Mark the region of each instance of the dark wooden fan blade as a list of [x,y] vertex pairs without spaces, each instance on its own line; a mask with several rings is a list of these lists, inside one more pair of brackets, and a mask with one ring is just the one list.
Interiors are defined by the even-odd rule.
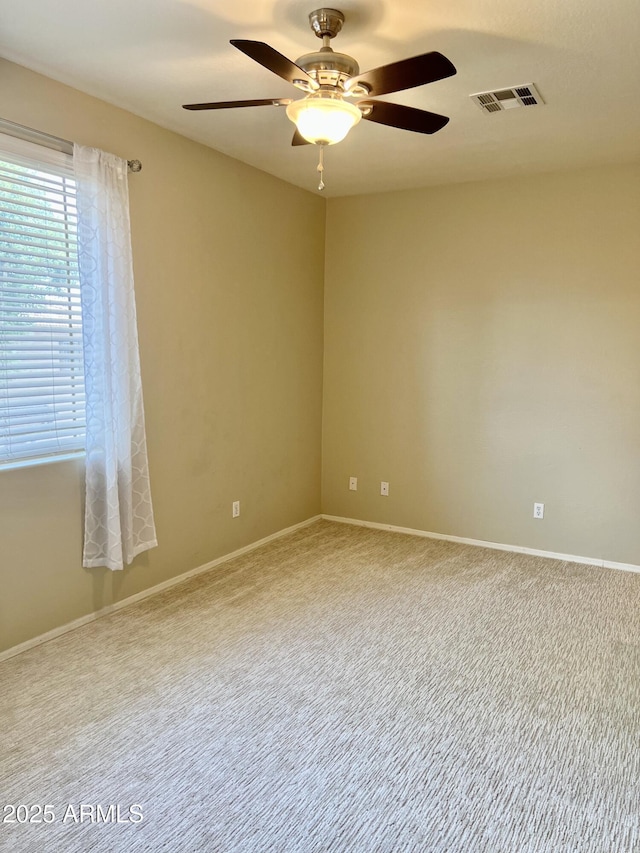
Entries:
[[285,106],[291,103],[291,99],[256,99],[252,100],[229,101],[206,103],[182,105],[184,109],[193,110],[211,110],[233,108],[260,106],[264,105],[279,106]]
[[300,132],[296,128],[296,130],[292,139],[292,146],[306,145],[310,143],[304,138]]
[[448,59],[438,52],[434,51],[386,65],[358,75],[350,79],[346,85],[346,89],[352,89],[354,85],[363,84],[367,87],[369,95],[376,96],[400,91],[436,81],[456,74],[456,68]]
[[264,67],[282,78],[304,90],[309,91],[318,88],[318,84],[301,68],[267,44],[262,42],[249,40],[231,40],[231,44]]
[[421,133],[430,134],[437,132],[449,122],[449,118],[438,114],[388,102],[371,100],[358,101],[358,107],[371,107],[371,112],[363,115],[364,119],[392,127]]

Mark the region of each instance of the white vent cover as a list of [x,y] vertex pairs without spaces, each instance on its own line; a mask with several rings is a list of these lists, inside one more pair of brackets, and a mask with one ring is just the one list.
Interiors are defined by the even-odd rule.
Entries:
[[492,113],[519,107],[545,104],[534,84],[530,83],[503,89],[470,95],[471,99],[486,113]]

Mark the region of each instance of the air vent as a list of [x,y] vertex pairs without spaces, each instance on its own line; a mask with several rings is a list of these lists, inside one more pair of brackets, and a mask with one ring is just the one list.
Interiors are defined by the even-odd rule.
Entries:
[[544,102],[534,84],[523,84],[514,87],[470,95],[471,99],[478,105],[483,112],[492,113],[524,106],[542,105]]

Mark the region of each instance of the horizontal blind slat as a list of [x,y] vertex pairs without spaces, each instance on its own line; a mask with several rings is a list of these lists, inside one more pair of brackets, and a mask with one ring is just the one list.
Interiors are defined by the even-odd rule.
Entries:
[[19,300],[28,298],[36,300],[38,304],[48,298],[58,300],[69,296],[80,301],[80,289],[79,282],[66,280],[60,284],[54,284],[50,281],[44,282],[40,279],[31,282],[26,278],[12,277],[10,281],[2,278],[0,273],[0,305],[8,307]]
[[8,417],[13,413],[22,412],[44,406],[74,406],[85,400],[83,383],[80,376],[75,384],[40,386],[23,387],[19,389],[0,388],[0,398],[3,416]]
[[[36,220],[25,221],[17,218],[15,213],[7,214],[7,212],[2,210],[2,206],[0,202],[0,229],[9,234],[17,233],[23,233],[30,237],[29,232],[34,231],[55,235],[61,233],[66,233],[67,230],[62,222],[58,219],[54,219],[50,222],[43,224],[41,216]],[[19,232],[17,226],[20,226]]]
[[[16,217],[21,215],[30,217],[29,221],[25,223],[25,227],[41,227],[51,225],[57,227],[64,224],[63,218],[58,214],[54,215],[54,211],[49,211],[51,215],[47,216],[44,211],[39,208],[35,209],[32,216],[31,207],[25,204],[21,211],[7,208],[0,202],[0,215],[9,219],[13,224],[20,221]],[[70,213],[69,220],[77,226],[77,215]]]
[[71,232],[65,231],[51,233],[43,237],[36,238],[16,229],[15,231],[4,231],[0,236],[0,242],[3,252],[14,251],[12,247],[16,247],[16,253],[33,252],[40,254],[44,252],[77,253],[77,242],[70,236]]
[[[42,421],[42,415],[48,416],[49,412],[41,406],[39,410],[34,407],[30,407],[23,412],[16,409],[11,415],[11,417],[4,416],[0,418],[0,425],[10,423],[14,426],[24,424],[34,423]],[[65,403],[65,407],[61,406],[57,408],[56,413],[59,417],[61,421],[74,420],[75,422],[84,421],[85,416],[84,411],[84,398],[78,400],[77,404]]]
[[[21,320],[35,323],[40,322],[46,325],[46,320],[48,316],[64,315],[71,318],[75,311],[80,318],[80,295],[61,288],[56,292],[42,295],[46,298],[38,297],[38,301],[27,303],[23,296],[13,295],[3,295],[0,299],[0,313],[8,322]],[[32,299],[36,297],[34,293]]]
[[34,187],[32,191],[28,191],[14,185],[3,186],[0,180],[0,190],[2,194],[0,205],[1,209],[15,214],[17,208],[21,209],[28,208],[46,213],[55,212],[63,212],[72,217],[77,217],[77,208],[75,196],[66,191],[65,187],[61,186],[54,190]]
[[3,249],[0,268],[0,275],[3,268],[8,267],[16,267],[23,270],[38,269],[50,270],[52,275],[56,275],[59,279],[64,269],[67,278],[69,276],[69,266],[73,270],[77,269],[77,264],[76,260],[77,254],[76,250],[69,252],[70,260],[70,264],[64,254],[60,258],[52,254],[43,257],[39,255],[22,252],[16,252],[12,249]]
[[[35,189],[47,192],[62,192],[66,187],[65,185],[71,182],[69,176],[58,176],[51,173],[38,172],[12,169],[0,163],[0,181],[9,185],[8,189],[12,187],[24,187],[30,190]],[[70,185],[69,190],[69,195],[74,194]]]
[[35,221],[44,218],[58,224],[64,222],[66,218],[75,223],[77,222],[77,198],[69,183],[52,190],[35,186],[27,189],[3,182],[0,175],[0,214],[14,223],[27,220]]
[[[39,440],[46,440],[52,433],[50,426],[46,424],[39,425],[35,423],[29,424],[29,428],[22,431],[18,430],[13,431],[3,430],[1,420],[0,423],[0,436],[8,440],[24,441],[31,436]],[[55,434],[58,438],[64,435],[73,435],[81,433],[85,425],[84,419],[76,421],[78,422],[68,424],[62,423],[56,427]]]

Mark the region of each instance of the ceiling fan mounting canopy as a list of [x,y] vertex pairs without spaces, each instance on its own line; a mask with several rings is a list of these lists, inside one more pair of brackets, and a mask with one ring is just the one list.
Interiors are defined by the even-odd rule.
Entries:
[[343,13],[338,10],[330,8],[320,8],[309,13],[309,20],[311,28],[319,38],[334,38],[341,30],[345,20]]

